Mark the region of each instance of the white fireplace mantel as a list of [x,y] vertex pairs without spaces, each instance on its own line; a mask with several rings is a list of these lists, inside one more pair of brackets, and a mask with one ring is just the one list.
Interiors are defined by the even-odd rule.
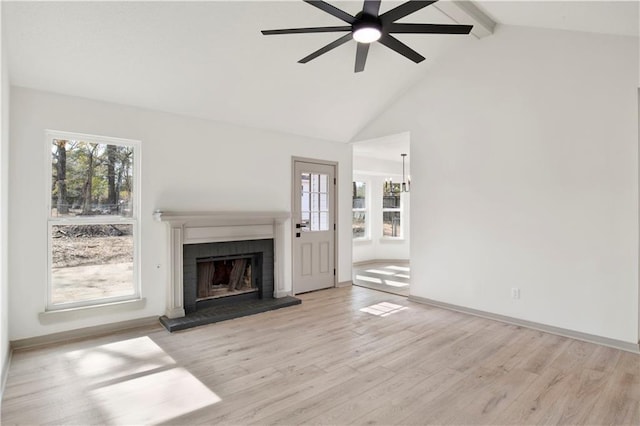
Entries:
[[183,285],[183,245],[189,244],[274,238],[274,298],[287,296],[284,286],[284,246],[285,228],[284,224],[290,217],[290,212],[274,211],[175,212],[156,210],[153,215],[156,221],[165,222],[168,226],[168,259],[167,276],[168,288],[166,317],[171,318],[185,317]]

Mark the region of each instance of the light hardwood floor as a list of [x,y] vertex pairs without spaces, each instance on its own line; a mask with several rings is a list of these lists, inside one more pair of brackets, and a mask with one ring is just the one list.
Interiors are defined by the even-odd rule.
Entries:
[[402,297],[357,287],[348,287],[303,294],[301,305],[170,334],[159,327],[154,327],[14,352],[2,406],[2,424],[274,424],[573,424],[640,425],[640,355],[411,302]]

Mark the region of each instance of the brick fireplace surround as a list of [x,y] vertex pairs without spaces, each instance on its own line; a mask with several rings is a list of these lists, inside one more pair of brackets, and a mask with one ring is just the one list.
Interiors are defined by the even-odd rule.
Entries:
[[165,316],[160,318],[161,323],[170,331],[178,330],[239,316],[229,312],[229,308],[208,309],[186,314],[184,302],[184,274],[183,265],[185,245],[207,243],[273,239],[273,298],[269,294],[260,304],[254,303],[245,307],[245,315],[300,303],[300,300],[289,296],[284,286],[284,246],[285,222],[291,217],[288,212],[259,211],[255,212],[171,212],[155,211],[154,220],[167,223],[168,233],[167,293],[167,306]]

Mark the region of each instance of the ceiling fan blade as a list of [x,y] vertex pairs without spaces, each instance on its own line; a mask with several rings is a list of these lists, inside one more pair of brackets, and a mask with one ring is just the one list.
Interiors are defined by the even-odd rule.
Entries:
[[374,16],[378,16],[381,2],[381,0],[364,0],[363,11],[364,14],[366,14]]
[[351,32],[343,36],[331,43],[314,52],[298,61],[300,63],[306,63],[331,50],[351,40],[352,38]]
[[445,24],[422,24],[400,23],[392,23],[387,27],[389,33],[409,33],[420,34],[424,33],[439,34],[469,34],[473,26],[471,25]]
[[261,31],[263,35],[293,34],[306,33],[319,33],[330,32],[351,31],[351,26],[335,26],[331,27],[321,27],[301,28],[289,29],[267,30],[263,30]]
[[377,41],[389,48],[406,57],[416,63],[422,62],[426,58],[421,55],[397,39],[388,34],[383,34],[381,38]]
[[388,11],[379,16],[382,21],[384,25],[395,21],[428,6],[436,2],[437,0],[430,1],[416,0],[411,0],[407,2],[400,5],[395,8]]
[[318,0],[304,0],[305,2],[322,10],[327,13],[332,15],[350,24],[351,24],[355,21],[355,17],[332,5],[324,1]]
[[357,49],[355,67],[355,73],[361,72],[364,70],[370,44],[368,43],[357,43]]

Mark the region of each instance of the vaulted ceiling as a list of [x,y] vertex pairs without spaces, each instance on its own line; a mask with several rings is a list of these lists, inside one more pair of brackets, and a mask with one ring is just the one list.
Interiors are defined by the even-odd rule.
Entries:
[[[339,141],[348,141],[391,103],[427,75],[429,69],[439,58],[463,44],[482,42],[472,36],[448,35],[398,35],[401,39],[428,59],[417,65],[379,44],[371,45],[365,72],[353,73],[356,43],[352,41],[304,65],[296,61],[341,36],[333,33],[272,36],[266,37],[259,32],[263,29],[341,25],[339,20],[301,1],[122,2],[88,2],[3,2],[3,31],[7,39],[10,79],[14,85],[249,126]],[[516,2],[475,2],[478,8],[498,23],[631,35],[638,35],[638,6],[636,2]],[[404,22],[454,23],[453,19],[436,7],[437,3],[403,19]],[[362,9],[362,1],[330,2],[354,15]],[[381,13],[402,3],[382,0]]]

